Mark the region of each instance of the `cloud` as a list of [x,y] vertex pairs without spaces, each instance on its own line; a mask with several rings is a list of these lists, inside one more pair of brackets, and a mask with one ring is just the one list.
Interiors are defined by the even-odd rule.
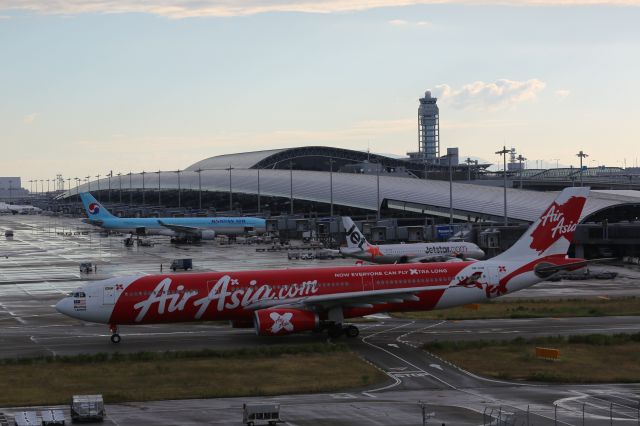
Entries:
[[468,119],[462,120],[441,118],[440,119],[440,128],[448,130],[487,129],[500,129],[518,127],[526,127],[529,125],[524,121],[511,121],[491,119],[470,120]]
[[563,99],[564,99],[570,95],[570,90],[566,89],[558,89],[560,90],[556,90],[555,94],[558,98]]
[[389,24],[396,26],[415,26],[428,27],[432,26],[432,23],[428,21],[422,21],[412,22],[400,19],[396,19],[388,21]]
[[478,81],[464,85],[458,89],[453,88],[447,84],[437,85],[433,91],[435,96],[457,108],[463,109],[467,108],[484,109],[498,109],[507,107],[535,99],[538,93],[543,91],[547,84],[537,79],[532,79],[524,81],[517,81],[505,79],[500,79],[495,82],[489,83]]
[[74,15],[90,13],[104,14],[123,13],[146,13],[176,19],[196,17],[220,17],[243,16],[265,13],[282,12],[313,13],[334,13],[360,11],[378,8],[407,6],[425,4],[501,5],[502,6],[578,6],[597,5],[640,6],[640,0],[323,0],[202,0],[198,1],[188,0],[148,0],[144,1],[132,0],[68,0],[62,1],[40,0],[1,0],[0,10],[22,10],[45,14]]
[[35,120],[37,116],[37,113],[33,113],[28,115],[23,118],[23,123],[28,124],[32,124]]

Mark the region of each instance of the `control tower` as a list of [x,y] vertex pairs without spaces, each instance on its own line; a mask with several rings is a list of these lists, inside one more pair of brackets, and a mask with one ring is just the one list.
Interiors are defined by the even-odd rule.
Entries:
[[419,99],[420,105],[418,111],[418,125],[419,147],[419,153],[423,161],[430,163],[435,163],[440,158],[439,133],[439,109],[436,103],[438,99],[432,96],[430,91],[425,91],[425,97]]

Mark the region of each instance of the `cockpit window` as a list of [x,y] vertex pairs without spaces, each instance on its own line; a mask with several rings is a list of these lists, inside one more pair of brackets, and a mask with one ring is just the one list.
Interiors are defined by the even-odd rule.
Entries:
[[73,292],[72,295],[73,297],[78,298],[82,298],[86,297],[85,293],[83,292]]

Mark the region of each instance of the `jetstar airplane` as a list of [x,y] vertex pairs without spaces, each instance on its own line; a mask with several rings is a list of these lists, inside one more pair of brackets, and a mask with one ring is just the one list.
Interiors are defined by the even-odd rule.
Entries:
[[342,220],[346,233],[347,247],[340,248],[340,253],[345,256],[376,263],[388,264],[395,263],[417,263],[447,261],[460,261],[466,259],[482,259],[485,253],[476,244],[464,242],[422,243],[396,244],[374,245],[369,243],[350,217],[343,216]]
[[182,239],[197,240],[211,240],[218,234],[231,235],[254,233],[264,233],[266,229],[265,219],[252,217],[209,217],[175,218],[171,217],[163,218],[120,218],[113,215],[89,193],[79,193],[88,217],[84,222],[104,229],[140,235],[166,235]]
[[566,255],[588,194],[588,188],[566,188],[518,241],[505,252],[487,261],[475,261],[338,267],[155,275],[113,278],[85,285],[58,302],[55,308],[61,313],[82,320],[110,325],[112,342],[119,343],[118,325],[199,321],[230,320],[237,327],[254,327],[258,335],[283,335],[297,332],[327,329],[330,336],[358,336],[357,326],[345,324],[345,319],[383,312],[441,309],[484,301],[529,287],[563,270],[575,270],[589,263],[582,259],[570,259]]

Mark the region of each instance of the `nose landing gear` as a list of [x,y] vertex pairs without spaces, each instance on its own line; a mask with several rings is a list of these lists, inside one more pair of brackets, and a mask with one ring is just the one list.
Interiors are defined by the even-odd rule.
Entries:
[[110,325],[110,330],[112,334],[110,339],[112,343],[116,344],[120,342],[121,340],[121,338],[119,334],[118,333],[118,329],[117,325],[113,324]]

